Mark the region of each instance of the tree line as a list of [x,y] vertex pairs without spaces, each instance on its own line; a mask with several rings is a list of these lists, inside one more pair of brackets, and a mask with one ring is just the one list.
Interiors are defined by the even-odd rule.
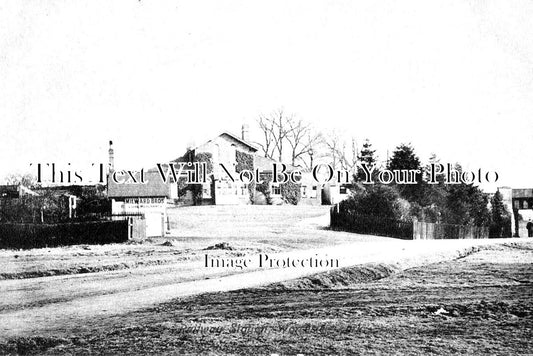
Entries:
[[[262,139],[259,144],[265,157],[281,161],[289,159],[292,165],[299,165],[309,169],[318,161],[330,164],[333,168],[353,171],[352,183],[352,197],[341,204],[342,208],[349,209],[357,213],[379,216],[395,219],[416,219],[429,222],[463,225],[490,226],[491,237],[511,237],[511,216],[504,203],[499,190],[491,197],[473,184],[441,184],[428,184],[421,176],[428,173],[430,165],[441,163],[436,154],[432,154],[427,163],[423,164],[410,143],[399,144],[385,162],[380,162],[370,140],[366,139],[359,149],[355,137],[344,141],[336,131],[322,134],[305,121],[280,109],[268,115],[261,115],[257,120],[257,125],[261,133]],[[378,184],[368,185],[362,184],[365,174],[357,163],[364,163],[368,166],[377,166],[372,174],[378,175],[381,169],[396,170],[420,170],[420,176],[416,178],[417,184]],[[462,173],[462,166],[457,163],[454,168]]]

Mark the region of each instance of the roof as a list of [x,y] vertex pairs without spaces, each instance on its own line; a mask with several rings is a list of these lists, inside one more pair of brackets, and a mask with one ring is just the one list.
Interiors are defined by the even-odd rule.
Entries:
[[267,157],[257,156],[255,156],[254,168],[259,169],[262,171],[271,171],[273,166],[273,163],[276,163],[276,161]]
[[[272,159],[270,158],[257,155],[255,155],[255,169],[259,169],[264,172],[269,172],[273,170],[273,165],[274,163],[281,164],[283,163]],[[300,169],[300,167],[293,166],[290,164],[284,163],[285,164],[287,171],[301,170]]]
[[258,151],[258,147],[254,144],[250,142],[244,140],[238,136],[226,131],[223,132],[210,140],[209,140],[200,145],[188,150],[189,151],[193,151],[197,149],[207,143],[208,143],[221,136],[226,135],[239,142],[248,147],[254,151]]
[[[186,162],[190,161],[186,157],[189,152],[193,152],[195,151],[202,146],[208,143],[221,136],[226,135],[248,147],[253,151],[256,152],[258,151],[258,147],[254,144],[250,142],[246,141],[231,133],[225,131],[213,138],[203,143],[192,148],[187,149],[187,150],[184,155],[170,161],[175,163],[178,162]],[[183,170],[194,169],[189,167],[185,166]]]
[[36,192],[24,186],[20,185],[19,189],[19,193],[22,195],[27,195],[38,196],[40,195]]
[[166,184],[162,179],[158,171],[145,171],[145,179],[146,183],[117,184],[113,180],[108,178],[108,197],[111,198],[144,197],[170,197],[171,187],[168,179]]
[[224,135],[224,134],[229,136],[250,148],[255,151],[258,151],[258,147],[252,143],[244,140],[236,135],[233,134],[229,132],[226,131],[224,132],[218,136],[217,137]]
[[533,188],[528,188],[524,189],[512,189],[512,197],[515,198],[533,198]]

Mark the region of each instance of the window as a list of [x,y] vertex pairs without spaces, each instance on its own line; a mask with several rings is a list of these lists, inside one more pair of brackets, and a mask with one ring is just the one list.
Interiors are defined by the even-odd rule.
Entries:
[[307,198],[307,187],[304,185],[302,185],[301,188],[301,196],[305,198],[306,196]]
[[227,153],[227,161],[225,161],[229,164],[235,164],[236,160],[236,146],[235,144],[231,144],[231,146]]
[[519,200],[515,200],[514,203],[514,209],[517,210],[520,208],[519,202],[520,204]]
[[241,184],[241,195],[247,195],[248,193],[248,186],[247,184],[243,184],[242,186]]
[[272,195],[281,195],[281,188],[279,184],[272,184],[272,185],[271,189]]
[[347,187],[345,185],[341,185],[339,189],[339,193],[342,194],[347,194]]
[[524,200],[523,203],[523,209],[529,209],[529,206],[528,201]]

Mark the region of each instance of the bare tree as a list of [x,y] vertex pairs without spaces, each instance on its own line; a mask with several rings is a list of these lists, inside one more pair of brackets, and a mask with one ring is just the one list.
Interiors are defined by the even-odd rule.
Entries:
[[37,178],[31,174],[28,173],[24,174],[19,174],[11,173],[6,176],[4,180],[6,184],[11,185],[22,185],[28,187],[36,185]]
[[337,169],[337,168],[349,170],[354,170],[358,161],[358,150],[356,141],[353,137],[348,141],[342,139],[337,131],[332,131],[327,136],[324,141],[326,147],[329,152],[333,169]]
[[351,137],[353,138],[350,139],[351,151],[349,158],[345,155],[345,165],[346,169],[350,170],[354,170],[357,166],[358,160],[359,162],[358,153],[358,147],[355,138]]
[[313,153],[313,149],[322,139],[321,135],[312,130],[311,125],[300,119],[298,121],[293,114],[287,115],[283,109],[279,109],[268,116],[260,116],[258,120],[259,127],[263,134],[263,143],[259,143],[265,156],[273,159],[275,155],[280,162],[285,157],[290,157],[292,165],[296,165],[299,160],[307,166],[305,155],[312,157]]
[[286,137],[290,147],[292,164],[294,167],[299,159],[303,163],[309,168],[311,168],[312,162],[308,165],[303,156],[308,155],[311,161],[315,150],[315,148],[322,142],[322,135],[313,131],[310,124],[305,122],[302,120],[296,120],[290,117],[287,121],[287,125],[289,128]]
[[257,121],[260,129],[263,134],[263,143],[259,142],[258,143],[261,147],[263,151],[265,156],[272,159],[274,154],[275,142],[274,135],[275,137],[274,128],[274,122],[270,117],[260,116]]
[[289,119],[284,113],[283,109],[279,109],[268,116],[260,116],[258,120],[259,127],[263,133],[264,139],[263,144],[259,143],[266,157],[273,159],[275,154],[277,154],[278,160],[281,161],[283,157],[284,150],[284,145],[288,132],[287,122]]
[[283,109],[279,109],[271,116],[274,123],[276,133],[273,135],[278,155],[278,160],[282,162],[283,156],[283,145],[289,133],[290,129],[288,126],[288,121],[292,120],[292,116],[288,118],[284,113]]

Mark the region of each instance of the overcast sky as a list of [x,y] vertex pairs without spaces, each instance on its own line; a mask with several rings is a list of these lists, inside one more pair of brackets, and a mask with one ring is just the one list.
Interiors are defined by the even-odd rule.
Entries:
[[434,151],[443,161],[460,162],[471,169],[496,170],[500,175],[500,186],[533,187],[533,1],[524,1],[276,1],[39,1],[0,1],[0,177],[12,171],[28,171],[30,162],[68,162],[83,168],[87,162],[106,162],[108,140],[114,140],[117,166],[128,168],[147,166],[180,156],[189,142],[201,143],[224,131],[238,132],[245,121],[253,127],[256,117],[281,107],[325,131],[335,128],[348,137],[371,139],[382,158],[401,142],[411,142],[424,161]]

